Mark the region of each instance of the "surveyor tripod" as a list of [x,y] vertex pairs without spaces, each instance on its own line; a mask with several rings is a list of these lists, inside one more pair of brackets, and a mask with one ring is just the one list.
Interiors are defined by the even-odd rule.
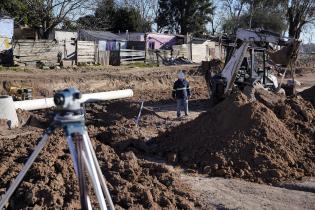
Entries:
[[51,125],[45,131],[41,139],[19,174],[0,201],[0,210],[4,207],[12,195],[39,154],[48,141],[50,136],[56,128],[61,128],[64,130],[71,155],[76,175],[77,175],[79,184],[81,207],[88,210],[92,209],[90,199],[88,193],[87,177],[89,177],[99,204],[101,210],[108,210],[106,209],[114,210],[114,206],[112,201],[102,173],[86,128],[83,108],[79,101],[80,97],[80,93],[75,89],[65,89],[69,92],[61,92],[55,95],[54,101],[57,106],[58,110]]

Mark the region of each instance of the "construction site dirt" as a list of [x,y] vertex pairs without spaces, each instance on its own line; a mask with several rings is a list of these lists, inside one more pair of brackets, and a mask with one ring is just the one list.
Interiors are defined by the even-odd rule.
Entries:
[[[203,73],[199,66],[188,65],[169,67],[143,68],[109,67],[105,69],[98,67],[80,67],[76,69],[58,70],[42,70],[28,69],[16,72],[8,71],[0,72],[0,80],[21,84],[31,84],[34,89],[34,98],[52,97],[55,90],[73,86],[78,88],[84,93],[132,88],[135,95],[130,99],[85,104],[86,126],[111,194],[116,209],[264,209],[268,208],[281,209],[313,209],[315,202],[315,188],[311,177],[315,175],[315,110],[314,106],[315,90],[311,85],[315,85],[315,74],[311,72],[301,72],[297,79],[303,84],[299,89],[304,91],[293,97],[285,97],[258,89],[255,93],[255,101],[249,100],[243,93],[236,91],[228,98],[213,108],[209,106],[208,92]],[[56,130],[8,204],[8,209],[80,209],[79,189],[63,130]],[[0,122],[0,195],[5,192],[19,172],[31,153],[43,131],[53,119],[54,108],[29,112],[18,110],[18,116],[22,127],[8,130],[5,123]],[[190,100],[190,113],[188,117],[176,118],[176,102],[171,99],[172,86],[180,69],[185,70],[192,89],[192,96]],[[135,120],[140,110],[141,102],[145,103],[138,126]],[[312,183],[306,187],[298,187],[305,181]],[[96,198],[92,195],[92,203],[97,202]],[[262,193],[265,199],[260,199]],[[2,94],[7,94],[1,89]]]

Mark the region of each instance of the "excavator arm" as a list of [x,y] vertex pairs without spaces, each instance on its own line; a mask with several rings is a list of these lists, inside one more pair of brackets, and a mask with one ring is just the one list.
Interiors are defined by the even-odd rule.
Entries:
[[[268,31],[258,29],[250,30],[241,28],[237,30],[236,35],[235,47],[233,51],[232,55],[225,65],[223,69],[219,74],[212,77],[210,84],[212,89],[210,93],[211,97],[223,98],[230,93],[235,82],[243,61],[246,54],[249,48],[253,46],[261,46],[259,47],[265,49],[271,44],[282,46],[286,46],[291,44],[293,40],[287,40],[283,38],[279,35],[275,33]],[[224,90],[219,93],[215,92],[218,90]],[[255,78],[251,78],[251,82],[255,80]],[[266,77],[265,73],[262,77]],[[253,49],[252,53],[255,51]]]

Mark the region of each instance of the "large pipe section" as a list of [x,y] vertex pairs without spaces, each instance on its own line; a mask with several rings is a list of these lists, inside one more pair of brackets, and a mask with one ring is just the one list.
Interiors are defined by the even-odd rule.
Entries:
[[10,96],[0,96],[0,119],[2,119],[6,120],[8,127],[11,128],[18,127],[19,125],[19,123],[16,111],[14,107],[14,103],[12,97]]
[[[125,90],[112,91],[104,92],[92,93],[86,94],[82,94],[82,96],[80,100],[81,103],[88,102],[102,101],[109,100],[120,99],[124,98],[131,97],[133,96],[133,92],[130,88]],[[14,103],[15,109],[20,109],[29,111],[33,110],[44,109],[50,108],[55,106],[53,98],[43,98],[45,99],[40,99],[21,101],[15,101]]]

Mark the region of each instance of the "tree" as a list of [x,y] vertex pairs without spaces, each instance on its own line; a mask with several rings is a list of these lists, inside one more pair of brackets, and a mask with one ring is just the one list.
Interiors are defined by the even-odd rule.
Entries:
[[158,16],[156,20],[159,30],[167,29],[169,31],[183,34],[192,33],[196,35],[200,35],[207,32],[206,25],[211,21],[213,13],[215,8],[213,5],[212,1],[208,0],[159,0],[159,5]]
[[50,33],[59,25],[63,23],[63,21],[67,21],[75,19],[91,8],[92,2],[94,0],[14,0],[10,1],[1,1],[0,6],[1,6],[1,10],[5,10],[11,16],[15,18],[15,20],[28,25],[35,28],[40,28],[40,36],[43,38],[48,38]]
[[306,25],[315,21],[315,1],[313,0],[290,0],[288,4],[287,17],[289,28],[288,30],[289,36],[294,38],[299,39],[303,28]]
[[94,14],[95,18],[94,23],[94,28],[98,28],[100,30],[109,30],[112,26],[112,19],[114,18],[116,10],[116,5],[114,1],[115,0],[103,0],[98,3],[98,4]]
[[125,4],[117,4],[112,0],[102,0],[98,5],[95,11],[94,15],[91,15],[79,18],[78,23],[80,27],[85,28],[99,30],[106,30],[116,32],[123,31],[127,30],[133,32],[146,32],[151,31],[151,24],[148,20],[143,19],[139,11],[133,7],[129,6]]
[[18,0],[11,0],[9,1],[0,1],[0,15],[5,15],[10,16],[15,19],[16,23],[25,24],[27,24],[28,23],[27,16],[24,15],[27,13],[27,5],[24,1]]
[[140,14],[139,11],[132,7],[122,7],[116,9],[115,13],[111,22],[112,25],[110,30],[114,32],[125,31],[127,30],[133,32],[146,32],[151,31],[151,23],[143,19]]
[[30,13],[29,11],[28,15],[33,21],[32,25],[36,27],[41,27],[41,36],[44,38],[48,38],[49,34],[60,24],[62,24],[64,20],[68,20],[75,19],[79,16],[86,12],[87,10],[91,9],[92,1],[88,0],[26,0]]
[[[151,1],[145,0],[121,0],[117,3],[123,7],[133,8],[138,11],[142,19],[146,21],[147,22],[151,22],[149,23],[153,24],[155,20],[157,15],[158,5],[158,0],[149,0]],[[146,26],[143,27],[146,28]]]
[[232,0],[224,0],[223,8],[229,13],[228,17],[224,19],[222,26],[224,32],[229,33],[234,33],[236,29],[240,27],[247,28],[262,28],[280,33],[283,33],[286,29],[285,7],[287,0]]

